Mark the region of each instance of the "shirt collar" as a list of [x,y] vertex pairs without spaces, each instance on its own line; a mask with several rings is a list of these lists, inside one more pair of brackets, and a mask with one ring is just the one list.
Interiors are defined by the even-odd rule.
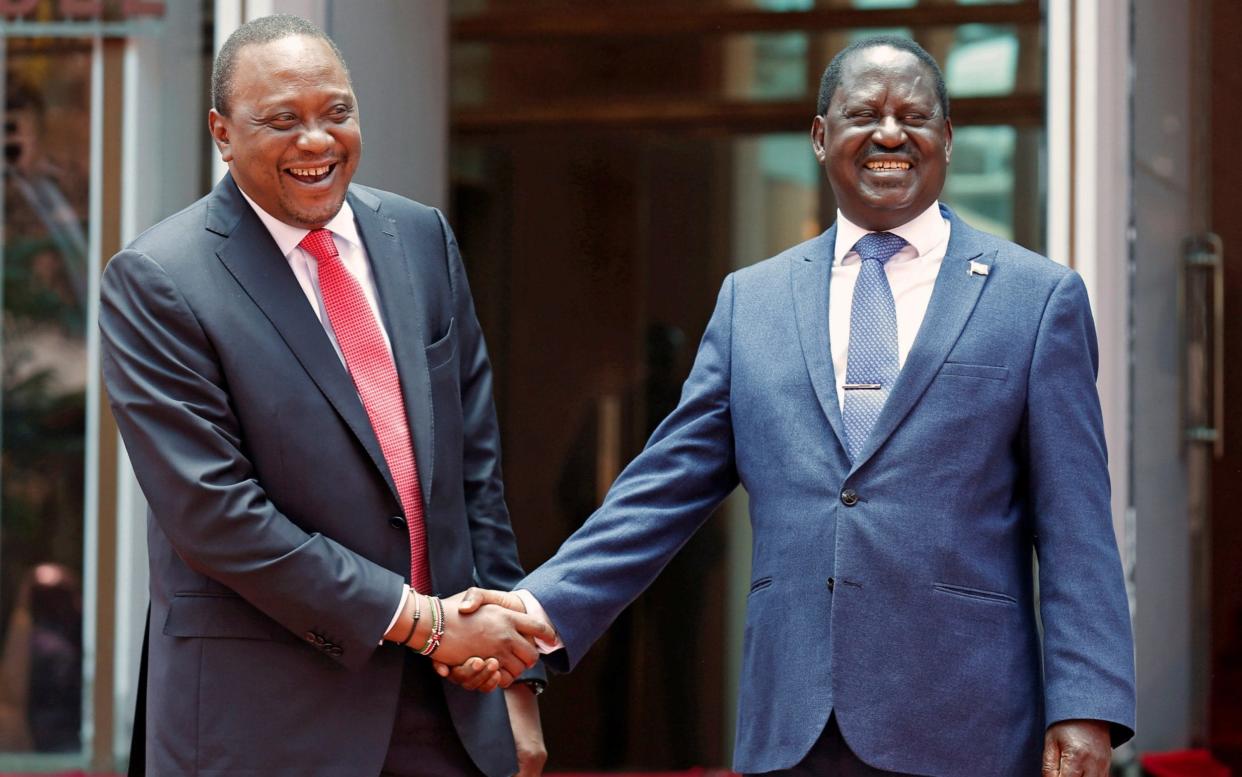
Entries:
[[[940,211],[938,199],[911,221],[887,231],[901,237],[916,249],[916,256],[922,256],[945,239],[947,225]],[[836,239],[834,249],[834,264],[839,265],[850,252],[857,241],[870,231],[858,226],[845,217],[838,209]]]
[[[288,258],[311,230],[286,224],[265,211],[239,186],[239,190],[256,213],[275,241],[284,257]],[[324,227],[337,236],[358,247],[362,245],[352,210],[346,198],[337,213]]]

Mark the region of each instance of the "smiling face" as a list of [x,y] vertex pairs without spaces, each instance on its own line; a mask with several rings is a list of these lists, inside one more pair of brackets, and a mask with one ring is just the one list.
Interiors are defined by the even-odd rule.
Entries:
[[237,55],[236,71],[228,101],[229,117],[212,110],[209,115],[209,128],[220,152],[238,186],[268,213],[287,224],[307,228],[321,227],[338,213],[361,155],[362,144],[355,97],[346,70],[325,41],[305,36],[294,36],[244,47]]
[[883,231],[899,226],[918,216],[937,199],[943,187],[951,152],[952,128],[939,103],[932,74],[913,54],[886,45],[857,50],[844,64],[839,87],[831,99],[824,116],[815,117],[812,130],[813,150],[824,168],[842,213],[852,222],[868,230]]

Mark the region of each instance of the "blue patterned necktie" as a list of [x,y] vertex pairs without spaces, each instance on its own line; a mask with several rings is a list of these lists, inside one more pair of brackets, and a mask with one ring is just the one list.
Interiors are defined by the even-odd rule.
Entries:
[[856,460],[877,420],[899,372],[896,316],[894,299],[883,265],[908,243],[900,237],[887,232],[865,234],[853,247],[862,260],[852,298],[843,416],[847,447],[851,460]]

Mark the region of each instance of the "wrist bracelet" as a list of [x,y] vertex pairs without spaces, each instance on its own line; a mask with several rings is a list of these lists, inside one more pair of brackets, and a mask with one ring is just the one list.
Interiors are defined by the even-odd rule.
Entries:
[[427,654],[429,656],[433,654],[441,644],[446,628],[446,617],[443,603],[440,598],[435,597],[434,601],[438,616],[434,642]]
[[429,657],[439,648],[445,629],[445,622],[443,605],[439,597],[429,597],[432,629],[428,636],[426,644],[418,651],[420,655]]
[[409,642],[413,637],[417,629],[418,624],[421,615],[419,599],[419,594],[411,588],[410,595],[414,602],[414,609],[411,626],[409,632],[400,644],[407,647],[409,646]]
[[436,637],[437,623],[437,614],[435,604],[435,597],[428,597],[429,607],[429,615],[431,619],[431,628],[426,641],[422,647],[415,649],[417,653],[424,656],[429,655],[428,651]]

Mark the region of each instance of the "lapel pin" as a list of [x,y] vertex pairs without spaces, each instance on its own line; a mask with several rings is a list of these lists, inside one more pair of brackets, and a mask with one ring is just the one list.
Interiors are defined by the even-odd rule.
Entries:
[[972,260],[969,264],[969,274],[972,275],[988,276],[990,269],[988,265]]

